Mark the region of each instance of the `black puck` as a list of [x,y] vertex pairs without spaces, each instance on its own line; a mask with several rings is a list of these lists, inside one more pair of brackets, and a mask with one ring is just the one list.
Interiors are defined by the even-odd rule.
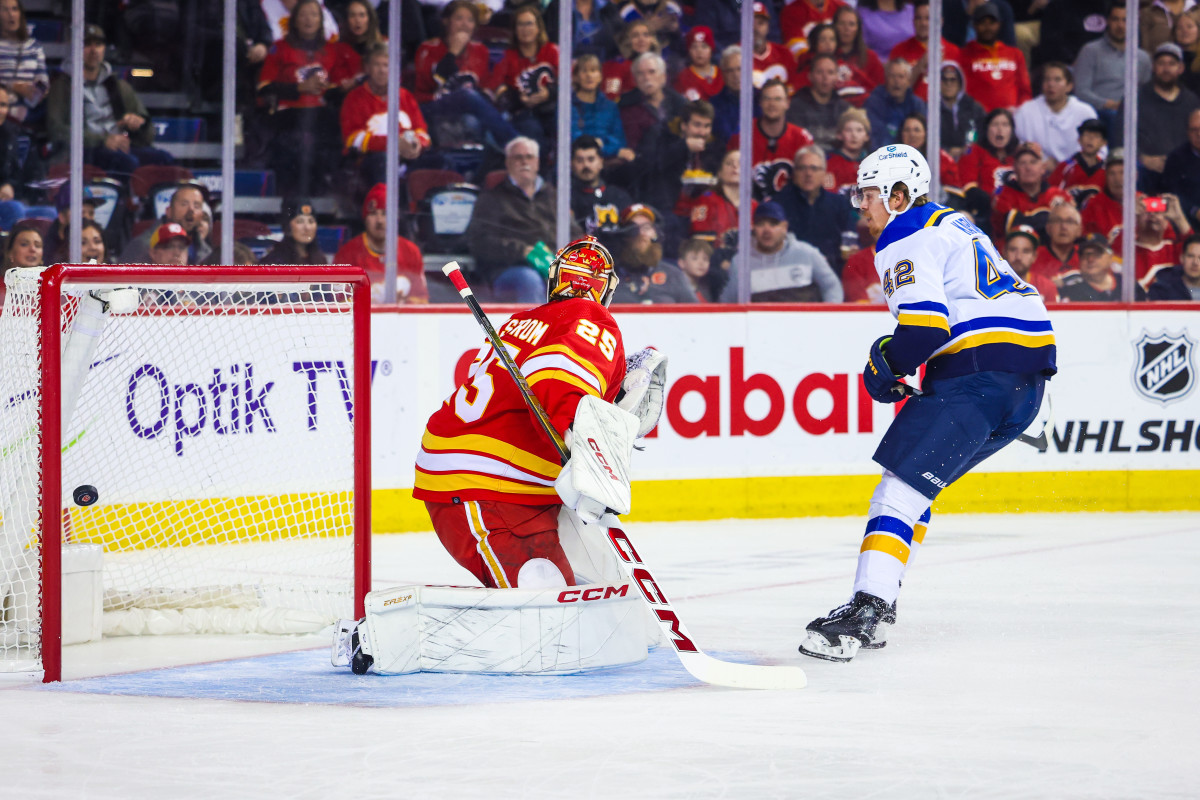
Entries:
[[98,493],[96,487],[89,485],[82,485],[75,488],[73,494],[74,501],[78,506],[85,507],[94,504],[98,498]]

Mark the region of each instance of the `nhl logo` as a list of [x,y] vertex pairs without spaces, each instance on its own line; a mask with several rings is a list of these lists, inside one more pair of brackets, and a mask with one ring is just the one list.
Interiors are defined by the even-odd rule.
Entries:
[[1143,335],[1135,345],[1137,359],[1133,374],[1135,388],[1144,396],[1165,405],[1183,398],[1191,392],[1195,383],[1195,368],[1193,362],[1194,342],[1184,333],[1172,334],[1162,331],[1154,335],[1143,331]]

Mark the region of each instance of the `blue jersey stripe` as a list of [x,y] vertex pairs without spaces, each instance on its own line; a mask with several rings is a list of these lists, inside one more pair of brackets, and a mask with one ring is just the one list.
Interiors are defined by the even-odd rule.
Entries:
[[898,310],[933,311],[948,316],[949,312],[947,306],[942,304],[930,301],[923,301],[912,303],[902,303],[897,306]]
[[875,531],[879,531],[893,534],[904,540],[907,544],[911,545],[913,533],[912,529],[901,520],[894,517],[884,515],[870,519],[867,524],[865,535],[869,535]]
[[1051,323],[1047,320],[1043,321],[1032,321],[1006,317],[980,317],[963,321],[951,327],[951,336],[955,337],[969,331],[993,328],[1008,328],[1028,332],[1045,332],[1053,330]]

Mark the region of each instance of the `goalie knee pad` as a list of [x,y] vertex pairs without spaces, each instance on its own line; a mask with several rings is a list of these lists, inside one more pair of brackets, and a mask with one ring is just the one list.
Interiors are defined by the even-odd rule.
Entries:
[[565,587],[567,583],[558,567],[548,559],[542,558],[533,558],[522,565],[517,575],[517,587],[523,589],[539,589],[561,587]]

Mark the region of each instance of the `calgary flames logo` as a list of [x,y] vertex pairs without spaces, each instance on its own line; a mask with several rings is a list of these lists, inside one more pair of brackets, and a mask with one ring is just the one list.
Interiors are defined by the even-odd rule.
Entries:
[[778,159],[773,161],[757,164],[754,168],[754,183],[762,189],[766,195],[772,196],[778,193],[791,182],[793,173],[793,163],[786,159]]
[[534,94],[543,89],[549,89],[554,82],[555,77],[553,69],[548,64],[537,64],[520,73],[517,79],[518,86],[524,94]]

